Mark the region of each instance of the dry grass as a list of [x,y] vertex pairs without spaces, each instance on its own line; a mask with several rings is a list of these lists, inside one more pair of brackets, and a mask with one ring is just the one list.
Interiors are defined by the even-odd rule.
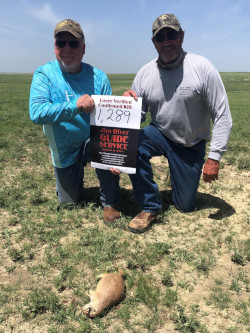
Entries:
[[[57,202],[54,177],[48,148],[40,128],[28,122],[27,105],[30,78],[24,77],[20,86],[18,97],[10,114],[8,93],[0,105],[1,135],[0,168],[1,183],[0,196],[0,332],[9,333],[101,332],[110,333],[154,332],[158,333],[175,332],[246,333],[250,329],[249,308],[250,279],[249,274],[250,246],[249,233],[249,182],[250,172],[245,168],[230,163],[232,155],[226,155],[223,162],[219,180],[211,185],[200,183],[196,210],[188,215],[177,211],[170,203],[171,187],[167,177],[168,165],[161,157],[153,159],[154,170],[164,201],[164,208],[160,218],[147,233],[140,235],[131,234],[127,228],[129,221],[139,210],[133,196],[130,182],[127,175],[121,176],[122,198],[122,218],[113,229],[103,224],[101,207],[99,203],[98,184],[94,170],[88,165],[86,169],[85,188],[86,201],[76,207],[60,207]],[[126,294],[119,307],[112,308],[100,318],[90,319],[82,314],[81,309],[88,302],[87,291],[96,287],[98,274],[115,271],[120,266],[125,272]],[[11,119],[14,114],[16,120],[10,130]],[[20,98],[26,90],[25,99]]]

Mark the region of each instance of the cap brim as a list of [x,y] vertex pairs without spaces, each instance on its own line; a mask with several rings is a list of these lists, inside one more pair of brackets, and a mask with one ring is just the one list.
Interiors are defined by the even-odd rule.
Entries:
[[73,35],[75,38],[79,38],[83,37],[82,35],[76,32],[69,29],[67,29],[63,28],[65,29],[61,29],[57,30],[54,34],[54,38],[55,37],[60,33],[63,32],[67,32]]
[[171,25],[164,25],[160,27],[154,31],[153,32],[153,37],[156,36],[157,33],[161,30],[165,28],[170,28],[177,31],[180,31],[180,28],[175,27],[177,26]]

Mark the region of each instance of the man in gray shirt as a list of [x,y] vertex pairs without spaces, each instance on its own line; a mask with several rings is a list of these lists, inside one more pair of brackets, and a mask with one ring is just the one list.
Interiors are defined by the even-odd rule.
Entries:
[[[125,92],[123,96],[142,97],[142,119],[149,110],[153,119],[150,125],[141,130],[138,151],[137,174],[131,176],[134,192],[142,210],[129,224],[129,228],[132,232],[139,233],[146,232],[162,208],[161,196],[157,185],[153,179],[153,174],[150,159],[154,156],[164,156],[168,159],[172,189],[172,200],[176,208],[184,212],[189,212],[194,209],[196,196],[203,167],[203,180],[210,183],[218,178],[219,162],[222,155],[226,150],[232,125],[232,121],[226,92],[220,76],[215,67],[205,57],[183,51],[182,46],[184,34],[179,21],[173,14],[163,14],[154,21],[152,29],[152,41],[158,53],[158,58],[143,66],[136,75],[131,89]],[[211,143],[208,158],[205,163],[206,143],[211,139]],[[210,125],[211,119],[213,123],[212,138],[211,136]]]

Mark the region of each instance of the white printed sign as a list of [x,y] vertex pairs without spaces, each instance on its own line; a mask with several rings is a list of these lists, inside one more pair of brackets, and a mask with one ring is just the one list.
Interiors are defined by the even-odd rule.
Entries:
[[90,128],[91,158],[91,166],[97,168],[106,169],[115,168],[126,173],[136,173],[136,168],[137,152],[139,133],[141,118],[141,109],[142,101],[140,97],[136,102],[133,97],[115,96],[92,95],[95,102],[95,108],[90,117]]

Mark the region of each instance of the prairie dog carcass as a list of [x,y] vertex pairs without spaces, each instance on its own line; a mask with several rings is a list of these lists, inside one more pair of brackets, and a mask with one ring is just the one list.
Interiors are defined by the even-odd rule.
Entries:
[[125,287],[123,276],[124,272],[119,268],[117,273],[104,273],[99,275],[98,278],[101,278],[97,285],[96,290],[91,290],[87,293],[90,298],[90,302],[83,307],[83,313],[87,315],[88,317],[93,318],[102,314],[104,310],[110,307],[119,303],[122,299],[124,295]]

